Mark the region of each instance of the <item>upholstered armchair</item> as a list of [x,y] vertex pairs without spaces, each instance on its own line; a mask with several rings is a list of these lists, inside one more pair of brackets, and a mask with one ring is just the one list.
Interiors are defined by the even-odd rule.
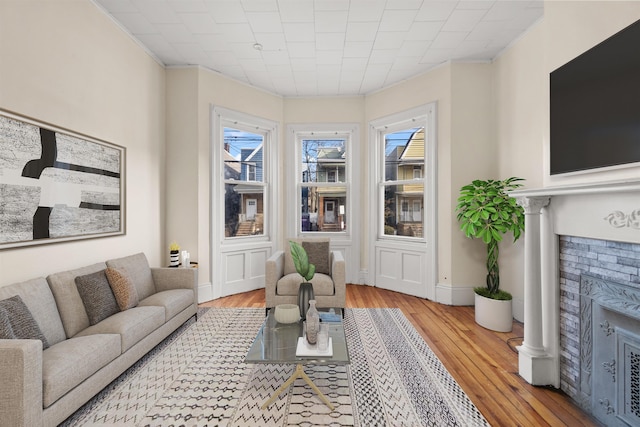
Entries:
[[316,267],[316,273],[311,281],[313,288],[317,307],[324,308],[332,307],[345,308],[346,283],[345,262],[342,252],[335,250],[330,250],[330,242],[328,238],[285,239],[285,250],[277,250],[266,262],[266,277],[265,282],[266,308],[268,309],[284,303],[297,304],[298,300],[298,291],[300,283],[305,281],[303,277],[296,272],[289,246],[289,241],[295,241],[301,244],[307,253],[309,259]]

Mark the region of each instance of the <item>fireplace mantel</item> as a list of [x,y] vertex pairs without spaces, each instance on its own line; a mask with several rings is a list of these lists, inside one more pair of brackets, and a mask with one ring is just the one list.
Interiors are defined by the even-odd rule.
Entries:
[[525,210],[524,323],[524,340],[519,349],[519,374],[533,385],[550,385],[560,388],[560,331],[559,320],[560,312],[558,266],[558,236],[566,235],[621,242],[640,243],[640,179],[614,182],[596,183],[517,190],[510,193]]

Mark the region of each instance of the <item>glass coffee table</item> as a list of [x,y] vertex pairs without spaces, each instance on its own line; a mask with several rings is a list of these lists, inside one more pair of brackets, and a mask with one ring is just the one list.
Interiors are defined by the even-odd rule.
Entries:
[[318,309],[321,316],[322,322],[328,324],[329,334],[332,346],[331,356],[321,356],[317,355],[305,356],[297,356],[296,352],[298,344],[298,338],[303,336],[303,322],[288,324],[278,323],[275,319],[273,309],[269,311],[264,323],[258,333],[245,358],[245,363],[254,364],[293,364],[297,366],[291,377],[277,389],[271,397],[262,406],[263,410],[276,400],[281,393],[294,383],[297,378],[302,378],[332,411],[334,407],[303,370],[305,365],[344,365],[350,362],[342,316],[342,309]]

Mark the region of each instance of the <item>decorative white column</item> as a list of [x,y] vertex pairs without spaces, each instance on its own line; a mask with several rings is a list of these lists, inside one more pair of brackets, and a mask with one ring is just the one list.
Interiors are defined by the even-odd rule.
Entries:
[[545,385],[550,384],[554,369],[553,358],[546,351],[543,344],[542,293],[541,240],[541,210],[549,204],[550,198],[546,196],[530,197],[517,197],[518,204],[524,208],[525,214],[525,249],[524,288],[525,292],[524,299],[524,340],[522,345],[517,348],[519,352],[519,374],[529,383],[535,385]]

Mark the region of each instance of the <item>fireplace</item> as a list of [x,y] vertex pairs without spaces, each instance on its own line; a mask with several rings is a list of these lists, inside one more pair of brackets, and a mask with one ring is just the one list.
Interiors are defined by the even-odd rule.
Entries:
[[640,181],[621,182],[515,191],[511,193],[525,209],[526,217],[525,248],[525,296],[524,343],[519,348],[519,371],[521,376],[533,385],[550,385],[563,390],[582,407],[608,425],[617,426],[640,425]]
[[631,425],[640,425],[640,329],[640,278],[637,274],[640,263],[640,245],[565,236],[560,236],[560,365],[561,389],[575,400],[582,408],[591,413],[608,426],[625,425],[621,420]]

